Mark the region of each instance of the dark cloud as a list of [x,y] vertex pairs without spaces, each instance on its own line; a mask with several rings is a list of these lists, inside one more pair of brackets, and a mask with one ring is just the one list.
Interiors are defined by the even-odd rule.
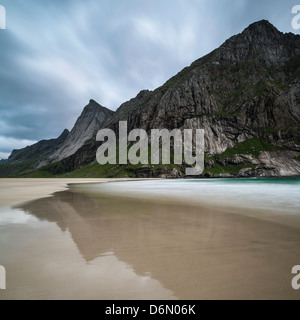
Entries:
[[229,0],[175,0],[171,1],[151,0],[84,0],[53,0],[49,1],[35,0],[2,0],[1,4],[6,7],[7,17],[7,29],[0,32],[0,158],[15,148],[22,147],[27,143],[46,138],[57,137],[65,127],[70,129],[85,105],[91,97],[108,108],[115,109],[123,102],[133,97],[142,89],[154,89],[187,65],[217,47],[230,36],[240,32],[251,23],[263,18],[268,19],[281,30],[286,32],[291,31],[291,8],[298,1],[276,0]]

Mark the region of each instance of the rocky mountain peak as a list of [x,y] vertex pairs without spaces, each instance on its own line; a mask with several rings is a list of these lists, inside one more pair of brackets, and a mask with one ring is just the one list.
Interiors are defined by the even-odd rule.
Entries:
[[90,99],[88,104],[84,107],[84,109],[82,113],[84,113],[86,111],[97,112],[97,109],[104,108],[102,109],[107,109],[100,104],[94,100],[92,99]]
[[58,161],[67,157],[73,154],[88,140],[94,137],[97,131],[101,129],[105,121],[111,117],[114,113],[114,112],[102,106],[98,103],[95,100],[91,99],[88,105],[86,105],[71,131],[68,135],[67,138],[58,150],[42,161],[38,165],[39,167],[52,162]]
[[261,20],[250,25],[241,33],[234,36],[229,39],[220,47],[213,52],[213,56],[215,60],[221,63],[237,65],[238,64],[253,62],[257,63],[266,67],[277,66],[281,66],[285,64],[290,60],[297,57],[300,53],[300,36],[293,34],[285,34],[277,30],[271,23],[266,20]]
[[103,119],[106,118],[110,117],[114,112],[108,109],[97,102],[95,100],[91,99],[87,105],[84,108],[80,116],[77,120],[71,132],[72,133],[76,127],[79,127],[88,125],[92,122],[98,123],[100,127],[100,123],[102,124]]
[[57,139],[65,140],[69,134],[71,132],[67,129],[64,129],[64,131],[62,133]]
[[[118,133],[118,121],[127,121],[129,130],[138,128],[147,130],[161,128],[172,130],[176,128],[181,129],[202,128],[205,132],[205,174],[215,176],[233,175],[242,176],[283,176],[300,174],[300,125],[299,121],[300,91],[299,73],[300,69],[300,36],[292,33],[282,33],[265,19],[249,25],[245,30],[229,39],[217,49],[191,64],[154,91],[143,90],[134,98],[124,103],[114,112],[107,109],[91,99],[64,142],[57,150],[41,162],[39,166],[62,160],[58,166],[54,163],[51,172],[58,174],[78,169],[94,161],[98,144],[95,140],[96,132],[102,128],[109,128]],[[165,172],[141,168],[133,170],[136,177],[163,176]],[[176,174],[171,173],[172,177],[179,176],[179,167]],[[131,177],[133,173],[131,167],[128,172]]]
[[284,34],[281,32],[267,20],[261,20],[251,24],[242,32],[247,33],[254,35],[257,35],[265,37],[269,37],[271,35],[276,35],[280,36]]
[[136,97],[136,99],[141,99],[147,94],[151,91],[148,90],[141,90]]

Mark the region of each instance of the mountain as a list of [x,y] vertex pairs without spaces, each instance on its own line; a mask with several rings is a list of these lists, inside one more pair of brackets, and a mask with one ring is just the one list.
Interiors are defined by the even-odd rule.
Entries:
[[59,161],[75,153],[87,140],[92,138],[107,119],[115,113],[102,106],[93,100],[90,100],[88,105],[86,106],[70,132],[66,128],[59,138],[50,140],[43,140],[31,146],[18,150],[13,150],[8,159],[0,165],[0,176],[15,176],[22,172],[26,172],[53,162]]
[[8,159],[9,164],[19,164],[19,163],[31,160],[35,158],[40,158],[46,156],[51,153],[55,152],[56,150],[60,148],[68,137],[69,133],[69,132],[66,128],[57,139],[45,140],[43,140],[33,145],[25,147],[25,148],[18,150],[13,150],[11,154]]
[[[127,120],[129,129],[138,128],[149,130],[153,128],[201,128],[205,129],[206,173],[214,175],[228,175],[229,171],[233,173],[253,176],[260,175],[300,175],[299,162],[300,140],[300,82],[299,75],[300,53],[300,36],[289,33],[283,34],[267,21],[263,20],[251,25],[241,33],[227,40],[223,45],[206,56],[194,62],[191,66],[184,69],[159,88],[152,92],[145,92],[119,108],[113,119],[109,119],[106,125],[117,131],[118,119]],[[244,156],[239,156],[243,150]]]
[[[102,123],[102,128],[110,128],[118,132],[118,122],[125,119],[128,123],[128,131],[136,128],[145,129],[148,133],[155,128],[179,129],[200,128],[205,130],[205,170],[203,175],[208,177],[251,176],[300,176],[300,36],[290,33],[285,34],[279,31],[265,19],[250,25],[241,33],[229,39],[217,49],[194,62],[169,80],[165,84],[153,91],[144,90],[134,98],[123,104]],[[79,147],[62,154],[57,149],[55,157],[48,157],[48,163],[54,160],[61,160],[41,168],[40,171],[52,175],[71,176],[94,176],[179,177],[184,175],[185,166],[171,165],[167,166],[157,165],[133,165],[100,166],[95,161],[96,150],[99,145],[95,140],[95,134]],[[101,129],[100,124],[97,129]],[[78,150],[70,155],[76,149]]]
[[69,132],[66,128],[62,133],[57,139],[45,140],[40,141],[37,143],[19,150],[13,150],[11,154],[7,160],[3,160],[0,164],[0,177],[11,176],[33,168],[36,163],[50,154],[56,151],[62,145],[69,135]]
[[44,159],[38,163],[38,167],[41,167],[49,163],[56,162],[61,160],[73,154],[89,139],[94,138],[99,129],[104,123],[107,119],[113,116],[114,112],[102,106],[95,101],[94,100],[90,100],[88,105],[84,109],[67,138],[61,146],[54,152]]
[[118,109],[113,119],[109,119],[106,125],[115,128],[119,118],[129,121],[129,129],[138,128],[176,128],[191,127],[193,122],[197,127],[205,129],[206,137],[206,148],[209,153],[215,154],[223,152],[237,143],[252,137],[266,137],[263,131],[271,131],[270,138],[277,145],[283,144],[300,151],[296,144],[300,138],[299,127],[300,114],[299,103],[300,94],[299,89],[300,36],[292,34],[284,34],[280,32],[268,22],[263,20],[248,27],[243,33],[233,37],[225,42],[221,47],[184,69],[179,73],[153,92],[149,92],[137,97]]

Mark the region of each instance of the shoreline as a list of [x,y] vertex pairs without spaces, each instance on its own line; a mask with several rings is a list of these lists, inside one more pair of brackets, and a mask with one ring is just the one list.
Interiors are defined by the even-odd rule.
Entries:
[[[70,190],[77,192],[81,192],[85,194],[96,196],[104,196],[111,199],[116,199],[116,198],[124,200],[141,201],[145,203],[154,201],[158,204],[183,206],[207,210],[214,210],[219,212],[235,214],[236,216],[240,216],[252,218],[271,223],[275,223],[293,228],[293,229],[300,230],[300,215],[289,211],[275,208],[265,208],[257,206],[252,206],[246,203],[242,204],[233,202],[229,204],[219,199],[213,202],[204,198],[200,200],[190,195],[176,195],[178,196],[152,193],[136,193],[127,188],[125,193],[117,189],[109,190],[105,187],[97,190],[91,186],[87,185],[81,187],[80,185],[75,186],[70,186]],[[173,181],[173,179],[162,179],[162,181]],[[174,182],[179,180],[183,181],[187,179],[174,179]]]
[[[300,299],[296,291],[291,288],[291,268],[298,263],[300,238],[299,229],[300,223],[290,223],[286,225],[285,221],[269,221],[267,216],[250,216],[240,208],[207,206],[182,202],[176,196],[173,202],[161,201],[160,197],[144,198],[128,197],[88,192],[96,182],[102,190],[109,187],[102,182],[131,181],[135,179],[56,179],[16,179],[8,181],[0,180],[0,204],[19,203],[12,211],[3,209],[4,223],[1,228],[1,265],[6,266],[8,286],[0,298],[4,300],[27,299],[108,299],[118,300],[143,299],[182,300],[199,299]],[[126,195],[130,195],[130,188],[125,185]],[[4,220],[14,214],[14,219]]]
[[[165,181],[174,179],[147,178],[49,178],[0,178],[0,210],[6,207],[11,207],[32,201],[53,196],[57,192],[72,190],[90,194],[97,194],[93,188],[86,187],[80,188],[80,185],[89,185],[101,183],[127,182],[132,181],[146,181],[161,180]],[[129,192],[125,194],[121,194],[117,192],[104,192],[105,196],[111,198],[128,199],[147,202],[155,200],[160,203],[171,205],[176,204],[180,206],[185,205],[189,207],[202,208],[224,212],[230,212],[239,215],[246,216],[273,223],[277,223],[291,227],[300,230],[300,215],[291,214],[286,212],[275,212],[269,209],[265,209],[252,207],[241,207],[235,204],[230,205],[219,202],[210,203],[206,201],[198,201],[195,199],[187,197],[178,197],[180,198],[166,197],[162,198],[153,194],[133,194]],[[173,181],[186,180],[192,180],[194,179],[175,179]],[[260,178],[246,178],[244,179],[255,180]],[[208,180],[215,180],[210,178],[205,178]]]
[[68,190],[69,185],[76,184],[89,184],[96,183],[119,182],[124,181],[147,180],[154,180],[152,179],[145,179],[123,178],[50,178],[0,178],[0,209],[5,207],[17,205],[26,202],[45,197],[49,197],[56,192]]

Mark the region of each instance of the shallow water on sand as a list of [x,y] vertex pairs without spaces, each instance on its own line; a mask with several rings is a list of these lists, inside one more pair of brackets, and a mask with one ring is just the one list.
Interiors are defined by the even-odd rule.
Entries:
[[[132,183],[124,182],[114,187],[112,183],[97,185],[74,186],[70,190],[57,193],[52,197],[36,200],[11,208],[0,210],[0,264],[6,268],[7,278],[7,290],[0,290],[0,299],[264,299],[275,299],[284,298],[300,299],[300,291],[293,290],[291,286],[292,275],[291,270],[294,265],[300,264],[300,233],[298,228],[275,221],[269,221],[227,210],[204,206],[165,202],[155,199],[138,199],[115,196],[115,193],[121,194],[120,189],[128,194],[132,187]],[[166,182],[155,181],[155,189],[148,180],[139,185],[139,190],[156,189]],[[91,193],[91,188],[98,191]],[[169,193],[172,188],[169,183]]]
[[250,179],[204,179],[182,180],[155,180],[146,182],[140,181],[128,181],[125,188],[121,181],[104,184],[86,185],[85,190],[89,189],[91,192],[113,194],[120,196],[146,197],[150,198],[157,197],[161,199],[180,200],[184,202],[189,201],[193,203],[212,205],[233,206],[243,208],[262,209],[271,210],[274,212],[300,214],[300,178],[254,178]]

